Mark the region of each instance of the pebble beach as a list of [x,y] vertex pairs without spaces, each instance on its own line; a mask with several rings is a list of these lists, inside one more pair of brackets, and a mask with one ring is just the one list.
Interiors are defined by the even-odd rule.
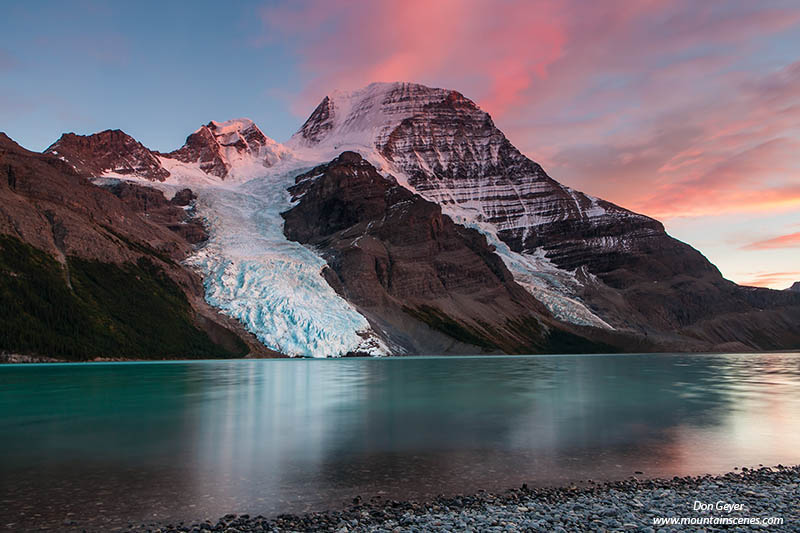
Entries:
[[[298,515],[281,515],[273,517],[227,515],[214,522],[132,526],[130,530],[153,533],[198,533],[289,532],[320,531],[344,533],[353,532],[397,532],[460,531],[491,532],[522,531],[543,532],[606,531],[800,531],[800,466],[779,466],[772,467],[746,468],[718,476],[677,477],[670,479],[632,479],[605,483],[586,482],[578,486],[552,488],[520,487],[498,494],[481,491],[476,494],[437,498],[428,502],[403,502],[355,498],[348,509]],[[705,523],[669,523],[682,520],[705,521]]]

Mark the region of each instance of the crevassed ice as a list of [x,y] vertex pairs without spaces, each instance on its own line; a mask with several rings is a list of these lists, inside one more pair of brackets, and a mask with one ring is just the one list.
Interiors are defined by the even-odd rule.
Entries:
[[261,175],[245,183],[246,172],[223,182],[208,176],[195,163],[183,163],[162,157],[161,161],[172,174],[166,182],[160,183],[133,176],[108,176],[108,178],[142,182],[146,186],[161,189],[169,199],[177,191],[188,186],[198,195],[197,213],[206,219],[210,235],[206,245],[186,260],[187,264],[197,269],[203,277],[207,302],[240,322],[266,346],[287,355],[321,357],[338,356],[352,351],[373,355],[386,355],[391,351],[375,334],[367,320],[333,290],[320,274],[326,262],[311,250],[298,243],[287,240],[283,233],[284,222],[280,213],[292,207],[287,189],[306,164],[296,161],[288,162],[279,169],[261,169]]
[[301,244],[288,241],[283,234],[283,220],[279,213],[291,207],[287,187],[293,182],[291,173],[284,172],[257,178],[234,188],[206,187],[198,189],[198,211],[209,220],[210,236],[207,245],[186,261],[203,272],[207,301],[228,315],[239,320],[266,346],[287,354],[321,357],[342,355],[352,351],[363,351],[377,355],[386,353],[386,348],[374,338],[367,320],[335,292],[320,274],[326,262]]

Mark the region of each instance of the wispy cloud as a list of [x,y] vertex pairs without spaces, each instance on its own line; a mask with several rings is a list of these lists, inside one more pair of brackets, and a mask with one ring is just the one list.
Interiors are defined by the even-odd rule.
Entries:
[[563,54],[566,41],[566,14],[558,3],[539,0],[490,2],[482,0],[392,0],[369,2],[308,0],[287,5],[267,6],[261,12],[267,38],[295,41],[295,51],[308,78],[308,84],[296,103],[300,113],[304,114],[331,89],[354,89],[375,81],[416,81],[459,88],[475,97],[490,111],[501,113],[517,102],[532,85],[547,78],[549,66]]
[[790,271],[788,272],[764,272],[752,273],[750,277],[739,283],[743,285],[759,287],[789,287],[795,282],[800,280],[800,271]]
[[760,40],[800,25],[800,7],[773,2],[711,1],[700,3],[684,0],[582,2],[578,1],[478,0],[390,0],[379,2],[305,0],[298,3],[265,7],[261,12],[266,37],[290,42],[308,82],[293,104],[299,115],[307,115],[322,96],[335,88],[353,89],[374,81],[408,80],[459,89],[491,113],[519,148],[544,164],[555,178],[654,216],[667,217],[797,207],[800,203],[797,158],[791,157],[800,137],[800,61],[782,68],[755,68],[744,59],[754,55]]
[[[800,82],[800,57],[795,46],[800,34],[800,5],[791,2],[734,0],[551,1],[537,0],[387,0],[380,2],[345,0],[304,0],[298,3],[271,5],[262,9],[263,39],[281,43],[294,57],[305,84],[291,105],[300,117],[307,116],[320,99],[335,88],[353,89],[374,81],[412,81],[459,90],[485,108],[517,147],[543,165],[554,179],[666,221],[698,220],[694,234],[701,241],[711,241],[702,220],[740,216],[755,220],[800,209]],[[772,271],[788,271],[786,260],[763,248],[743,250],[741,240],[717,251],[727,272],[769,263]],[[770,284],[769,274],[751,280],[760,285]],[[727,234],[719,233],[715,242],[725,241]],[[683,234],[692,243],[692,230]]]
[[790,248],[800,248],[800,232],[794,232],[796,233],[787,234],[750,243],[742,247],[743,249],[750,250],[764,250]]

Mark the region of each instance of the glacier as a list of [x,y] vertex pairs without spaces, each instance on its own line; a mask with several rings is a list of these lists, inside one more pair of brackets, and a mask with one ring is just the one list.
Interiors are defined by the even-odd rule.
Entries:
[[188,264],[198,269],[203,275],[207,302],[240,321],[265,345],[288,355],[320,357],[343,355],[354,351],[378,356],[388,352],[371,329],[367,320],[333,290],[321,274],[325,261],[303,245],[289,241],[283,235],[283,221],[279,213],[291,207],[286,189],[293,181],[294,172],[273,174],[252,180],[234,188],[210,187],[196,189],[198,213],[207,219],[210,237],[206,245],[186,260]]
[[[238,320],[267,347],[290,356],[327,357],[358,353],[376,356],[389,354],[390,350],[373,330],[365,317],[335,292],[321,274],[326,262],[312,250],[284,237],[281,213],[293,206],[288,190],[297,176],[315,164],[295,158],[271,139],[269,154],[280,153],[280,158],[266,158],[263,149],[249,157],[221,152],[230,170],[226,179],[222,180],[203,171],[198,162],[179,161],[161,154],[160,163],[172,174],[163,182],[154,182],[143,177],[106,172],[104,179],[127,180],[158,189],[169,199],[180,189],[188,187],[197,195],[196,213],[205,220],[209,235],[208,241],[184,262],[202,274],[206,301],[227,315]],[[225,129],[223,141],[235,135],[235,127],[249,128],[253,122],[240,119],[216,124]]]

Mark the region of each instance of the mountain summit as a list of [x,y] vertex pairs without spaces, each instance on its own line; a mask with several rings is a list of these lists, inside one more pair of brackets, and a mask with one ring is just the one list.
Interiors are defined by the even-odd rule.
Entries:
[[152,181],[163,181],[174,172],[183,177],[190,175],[222,180],[234,178],[245,179],[263,174],[265,168],[271,167],[289,155],[289,150],[265,135],[251,119],[241,118],[222,122],[212,121],[202,126],[189,136],[182,147],[169,153],[162,153],[150,150],[121,130],[107,130],[96,134],[84,136],[71,133],[65,134],[44,152],[68,161],[78,172],[91,177],[109,176],[142,178]]
[[162,165],[157,155],[145,147],[131,136],[120,130],[106,130],[92,135],[84,136],[73,133],[67,133],[45,150],[46,154],[54,155],[70,163],[76,170],[85,175],[92,176],[115,174],[124,176],[141,177],[155,181],[164,181],[170,174]]
[[199,170],[225,180],[232,172],[247,169],[251,172],[258,173],[258,166],[269,167],[275,164],[288,152],[273,140],[264,135],[251,119],[235,119],[222,122],[212,121],[198,129],[188,137],[183,147],[165,156],[186,163],[193,163],[199,165]]
[[[737,305],[724,295],[733,285],[723,280],[717,269],[693,248],[668,236],[660,222],[567,187],[551,178],[540,166],[517,150],[482,109],[458,92],[408,83],[376,83],[350,93],[336,92],[325,98],[287,144],[299,152],[315,149],[324,159],[346,149],[365,152],[365,156],[419,195],[442,206],[445,213],[464,224],[480,226],[495,234],[515,254],[509,261],[519,281],[526,282],[559,318],[588,325],[608,324],[614,327],[633,327],[642,330],[684,327],[709,314],[736,311]],[[691,292],[709,295],[701,302],[687,295]],[[585,306],[572,305],[573,300],[584,302]]]

